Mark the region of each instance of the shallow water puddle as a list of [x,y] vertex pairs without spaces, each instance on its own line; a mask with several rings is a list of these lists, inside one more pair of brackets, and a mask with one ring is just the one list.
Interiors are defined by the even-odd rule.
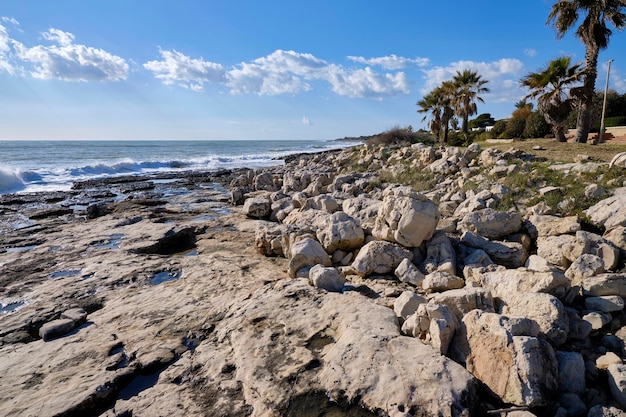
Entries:
[[182,275],[182,270],[174,272],[164,271],[163,271],[156,274],[150,279],[150,284],[155,285],[161,284],[162,283],[179,279]]
[[176,253],[175,255],[180,256],[189,257],[194,256],[198,256],[198,250],[196,249],[188,249],[188,250]]
[[81,271],[79,270],[61,270],[50,274],[50,279],[55,279],[69,277],[79,275]]
[[17,302],[12,302],[4,303],[0,302],[0,314],[7,314],[14,311],[18,309],[26,304],[26,302],[22,301],[15,301]]
[[126,234],[113,234],[107,237],[108,242],[103,244],[93,245],[94,248],[99,249],[119,249],[119,245],[120,243],[123,239],[125,235]]
[[38,246],[36,245],[31,245],[27,246],[17,247],[10,248],[6,248],[6,253],[12,253],[23,252],[35,249]]

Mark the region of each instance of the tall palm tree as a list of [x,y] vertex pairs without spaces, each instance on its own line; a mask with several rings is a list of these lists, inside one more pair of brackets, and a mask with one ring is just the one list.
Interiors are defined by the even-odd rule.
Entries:
[[559,57],[549,62],[546,67],[541,69],[537,72],[527,74],[520,81],[521,85],[530,89],[531,91],[524,99],[537,99],[538,109],[543,115],[546,121],[551,127],[552,131],[559,142],[565,142],[565,127],[568,116],[573,107],[575,99],[569,93],[572,84],[578,82],[581,78],[584,72],[580,69],[581,63],[571,65],[571,57]]
[[452,80],[456,87],[456,91],[453,104],[456,113],[462,120],[462,130],[466,135],[468,132],[468,122],[469,116],[477,114],[476,100],[484,104],[484,100],[478,95],[481,93],[489,92],[488,88],[483,86],[489,82],[483,79],[476,71],[466,69],[456,73]]
[[454,84],[450,81],[446,81],[440,86],[436,88],[424,96],[421,100],[416,103],[419,108],[417,112],[426,115],[422,118],[422,122],[429,118],[430,120],[428,125],[431,132],[445,144],[448,140],[449,122],[454,115],[454,111],[451,105],[454,93]]
[[553,25],[557,33],[557,38],[562,38],[579,20],[579,16],[584,18],[574,33],[585,46],[585,58],[584,83],[581,89],[576,90],[578,97],[579,115],[577,125],[577,131],[576,142],[586,143],[589,131],[591,110],[597,75],[597,66],[599,51],[607,48],[612,31],[607,25],[609,21],[616,29],[621,30],[626,26],[626,0],[558,0],[551,8],[547,23]]
[[430,117],[428,124],[428,127],[435,137],[439,138],[441,130],[441,122],[442,110],[439,105],[439,101],[435,94],[431,91],[415,104],[419,107],[417,111],[418,113],[425,114],[421,121],[426,121]]

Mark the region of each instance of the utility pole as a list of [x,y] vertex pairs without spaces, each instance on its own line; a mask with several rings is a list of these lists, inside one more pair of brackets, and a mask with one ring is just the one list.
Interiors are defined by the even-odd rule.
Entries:
[[602,141],[604,130],[604,124],[605,114],[607,99],[607,95],[609,83],[609,80],[611,64],[611,63],[615,60],[612,59],[608,60],[608,65],[606,81],[605,89],[604,94],[602,111],[601,120],[601,124],[597,143],[601,143]]

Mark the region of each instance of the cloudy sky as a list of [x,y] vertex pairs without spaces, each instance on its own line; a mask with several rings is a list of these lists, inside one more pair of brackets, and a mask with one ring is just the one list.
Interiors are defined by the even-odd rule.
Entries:
[[[523,2],[449,0],[442,2],[398,0],[387,2],[368,0],[321,0],[305,3],[293,1],[135,0],[86,1],[82,0],[2,0],[0,19],[0,139],[326,139],[373,134],[397,126],[424,127],[415,103],[427,92],[465,67],[476,70],[489,82],[490,93],[484,95],[485,104],[479,106],[479,113],[488,112],[498,119],[510,116],[514,103],[527,93],[518,86],[520,77],[560,55],[572,56],[576,62],[584,60],[584,49],[572,35],[558,41],[552,28],[545,24],[552,1],[534,0]],[[615,32],[608,49],[602,52],[597,88],[602,89],[606,78],[606,61],[612,58],[611,87],[624,94],[626,87],[626,33]]]

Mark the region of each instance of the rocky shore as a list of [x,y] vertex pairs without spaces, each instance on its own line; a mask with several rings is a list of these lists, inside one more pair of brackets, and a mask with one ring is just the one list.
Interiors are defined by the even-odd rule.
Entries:
[[[76,184],[71,192],[0,195],[0,414],[7,416],[486,416],[626,416],[625,312],[626,282],[626,157],[620,154],[609,164],[587,161],[541,169],[532,156],[514,149],[504,152],[472,145],[465,149],[398,144],[292,156],[283,165],[268,169],[118,178]],[[567,190],[581,185],[590,205],[580,212]],[[542,178],[552,171],[573,182],[555,188]]]

